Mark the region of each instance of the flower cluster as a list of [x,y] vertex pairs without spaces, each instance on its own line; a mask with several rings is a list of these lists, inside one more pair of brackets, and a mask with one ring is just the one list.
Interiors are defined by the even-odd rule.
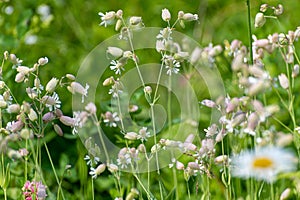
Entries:
[[47,196],[46,191],[46,186],[44,185],[40,182],[32,181],[33,182],[27,181],[26,181],[22,189],[25,200],[42,200],[46,199]]

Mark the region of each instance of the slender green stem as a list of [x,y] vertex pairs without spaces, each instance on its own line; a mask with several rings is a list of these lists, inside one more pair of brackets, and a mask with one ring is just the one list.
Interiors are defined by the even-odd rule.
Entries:
[[248,31],[249,43],[250,59],[250,64],[253,64],[253,57],[252,42],[252,30],[251,15],[251,7],[250,0],[246,0],[247,4],[247,8],[248,20]]
[[140,185],[147,195],[148,200],[152,199],[151,198],[151,196],[149,192],[145,187],[139,178],[135,173],[134,176],[139,183]]
[[[56,181],[58,185],[59,186],[58,191],[60,191],[62,196],[62,199],[66,199],[64,198],[64,194],[60,184],[59,179],[57,174],[52,160],[51,155],[48,149],[46,142],[44,142],[44,146],[46,150],[51,166],[55,177]],[[56,198],[59,199],[59,196]]]
[[91,182],[92,192],[92,200],[96,199],[94,197],[94,182],[93,178],[91,178]]
[[103,135],[100,129],[100,125],[97,117],[95,113],[93,116],[93,118],[94,122],[97,128],[97,132],[98,132],[101,144],[104,150],[104,151],[106,158],[106,162],[109,163],[110,163],[110,158],[107,150],[106,145],[104,141]]

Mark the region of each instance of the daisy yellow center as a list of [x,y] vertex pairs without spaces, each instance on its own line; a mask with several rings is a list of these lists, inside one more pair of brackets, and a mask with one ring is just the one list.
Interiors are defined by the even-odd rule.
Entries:
[[273,160],[269,159],[271,158],[265,157],[259,157],[255,159],[254,160],[252,164],[254,168],[269,168],[273,166]]

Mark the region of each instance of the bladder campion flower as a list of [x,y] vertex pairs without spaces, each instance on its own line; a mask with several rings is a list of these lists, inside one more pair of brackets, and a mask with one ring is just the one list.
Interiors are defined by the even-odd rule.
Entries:
[[269,182],[274,182],[278,173],[291,171],[295,169],[296,160],[293,154],[288,151],[278,147],[269,147],[263,147],[254,151],[247,151],[240,154],[232,158],[232,172],[233,176],[244,178],[254,177],[258,180],[263,180]]

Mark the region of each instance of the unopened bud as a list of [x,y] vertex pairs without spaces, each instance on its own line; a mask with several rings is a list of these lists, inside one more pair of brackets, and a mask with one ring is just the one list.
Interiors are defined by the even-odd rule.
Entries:
[[54,98],[50,96],[46,95],[42,97],[41,101],[45,104],[51,105],[55,105],[56,102]]
[[20,130],[24,127],[24,123],[20,120],[13,122],[11,126],[11,132],[16,132]]
[[263,12],[267,11],[268,7],[269,7],[268,4],[262,4],[260,7],[260,11]]
[[59,119],[64,125],[72,127],[75,125],[75,119],[68,116],[61,116]]
[[263,13],[260,12],[256,14],[255,21],[255,26],[254,24],[255,28],[259,28],[263,26],[264,25],[266,21],[265,17]]
[[176,161],[176,169],[179,170],[184,170],[184,164],[179,161]]
[[60,126],[56,124],[53,125],[54,130],[59,136],[63,136],[63,132]]
[[292,73],[293,78],[297,77],[299,73],[299,65],[297,64],[295,65],[294,65]]
[[7,104],[5,101],[1,100],[0,101],[0,108],[6,108]]
[[289,199],[291,193],[291,189],[289,188],[286,189],[282,192],[280,196],[280,200],[284,200]]
[[38,61],[38,64],[42,66],[48,63],[48,58],[46,57],[42,58],[41,57]]
[[85,107],[86,112],[87,111],[91,114],[95,114],[97,110],[96,105],[92,102],[88,103]]
[[20,109],[20,105],[18,104],[12,104],[8,106],[7,111],[9,113],[19,113]]
[[277,16],[282,14],[284,10],[284,9],[282,4],[278,4],[278,5],[274,10],[274,15],[276,15]]
[[53,78],[47,83],[46,87],[46,91],[49,93],[53,93],[54,92],[59,81],[57,78]]
[[162,19],[167,22],[171,19],[171,15],[168,9],[164,8],[162,11]]
[[43,115],[42,119],[44,123],[47,123],[55,119],[55,116],[53,112],[47,112],[47,113]]
[[150,95],[152,92],[152,88],[149,86],[145,86],[144,91],[144,93]]
[[55,109],[55,116],[60,117],[64,114],[63,113],[60,109]]
[[6,51],[4,53],[4,58],[6,61],[9,57],[9,53],[10,52]]
[[20,73],[17,73],[15,78],[15,82],[20,83],[24,81],[25,79],[25,74],[18,72]]
[[25,139],[29,139],[31,134],[30,133],[29,129],[25,128],[21,130],[20,134],[21,138]]
[[198,15],[196,14],[195,14],[188,13],[184,14],[182,18],[184,19],[182,20],[189,21],[194,21],[198,20]]
[[114,164],[109,164],[108,166],[108,170],[112,173],[114,173],[118,171],[118,166]]
[[221,155],[217,157],[214,159],[214,162],[217,164],[227,164],[228,162],[228,156],[226,155]]
[[189,168],[195,170],[199,170],[200,168],[199,164],[195,162],[189,162],[188,165]]
[[76,79],[74,75],[70,74],[66,74],[66,78],[68,78],[70,80],[74,81]]
[[122,20],[120,19],[118,19],[115,26],[115,31],[119,31],[122,26]]
[[123,54],[123,50],[121,48],[115,47],[108,47],[106,53],[114,57],[114,58],[118,58],[122,56]]
[[36,91],[28,87],[27,89],[26,87],[26,92],[29,97],[29,98],[33,99],[37,98],[38,95]]
[[38,117],[36,112],[31,108],[29,112],[28,117],[31,121],[36,121]]
[[123,11],[122,10],[118,10],[116,13],[116,17],[120,19],[120,17],[121,19],[123,15]]
[[124,137],[129,140],[136,140],[138,136],[138,134],[134,132],[130,132],[126,133]]
[[140,22],[141,24],[142,18],[137,16],[134,16],[130,18],[129,21],[130,25],[138,25]]
[[282,73],[282,75],[281,73],[278,77],[280,85],[283,89],[285,89],[289,88],[289,81],[286,75]]

